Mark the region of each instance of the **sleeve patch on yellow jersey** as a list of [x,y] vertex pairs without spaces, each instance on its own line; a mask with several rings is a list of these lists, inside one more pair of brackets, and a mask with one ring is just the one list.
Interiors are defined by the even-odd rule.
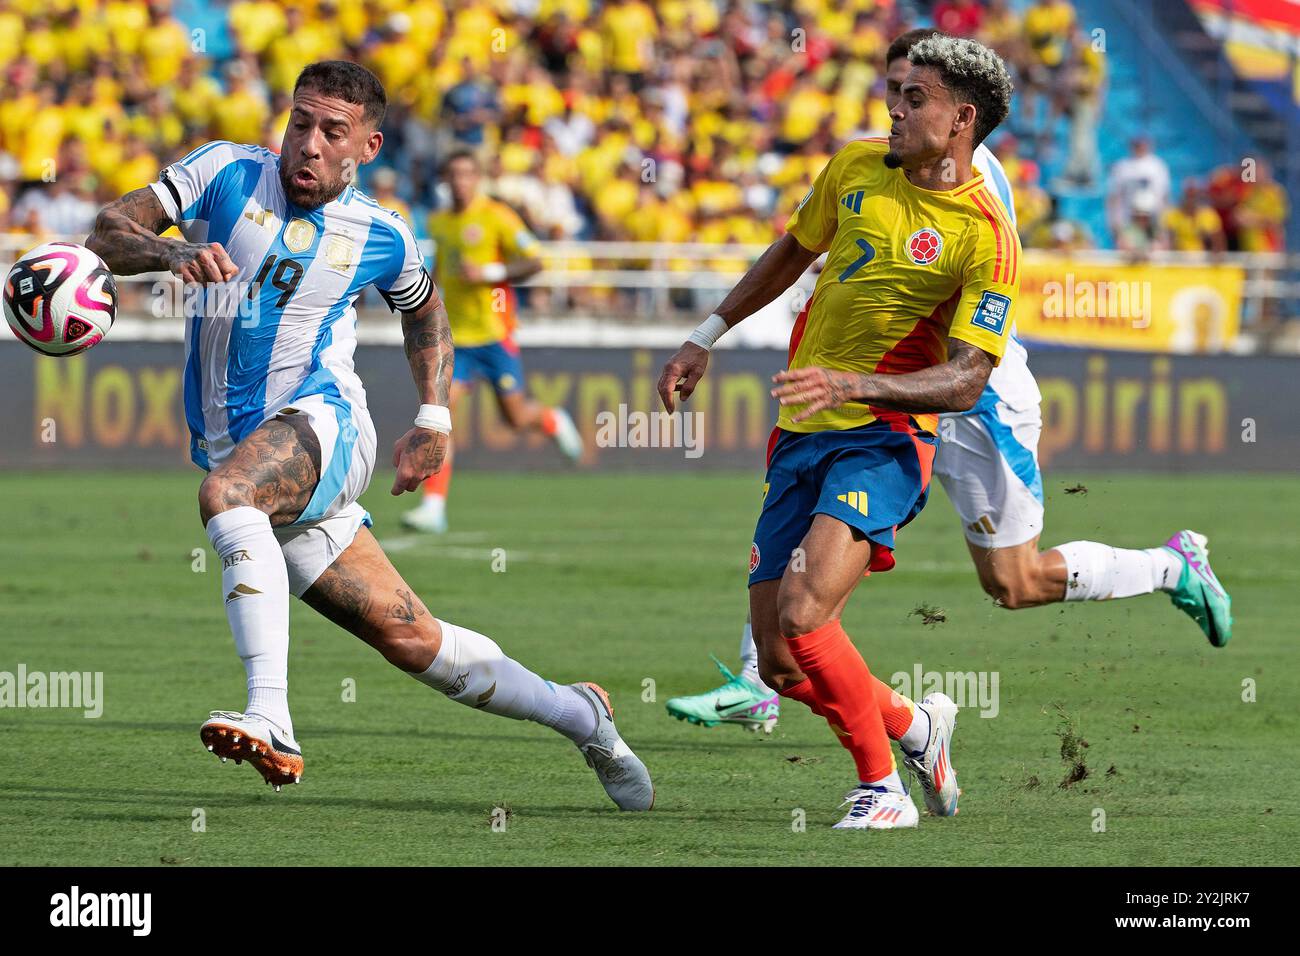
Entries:
[[1011,306],[1011,301],[1009,297],[992,291],[984,291],[971,319],[971,324],[989,331],[997,335],[1002,335]]

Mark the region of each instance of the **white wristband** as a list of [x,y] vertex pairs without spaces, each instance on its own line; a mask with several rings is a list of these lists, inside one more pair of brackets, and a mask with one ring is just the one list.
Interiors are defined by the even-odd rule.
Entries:
[[717,341],[729,328],[725,319],[716,313],[713,313],[691,333],[687,341],[691,342],[706,350],[710,350]]
[[500,262],[490,262],[481,266],[481,273],[482,277],[485,282],[498,283],[504,281],[507,276],[507,268],[505,264]]
[[445,406],[426,404],[422,404],[414,422],[416,427],[424,428],[449,435],[452,430],[452,423],[450,409]]

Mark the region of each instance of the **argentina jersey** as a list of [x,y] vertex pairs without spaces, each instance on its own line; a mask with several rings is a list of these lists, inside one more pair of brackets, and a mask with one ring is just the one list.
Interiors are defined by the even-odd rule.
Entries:
[[369,428],[365,391],[353,368],[356,333],[355,299],[367,285],[374,285],[393,310],[414,311],[426,302],[434,290],[411,230],[402,218],[349,185],[336,199],[314,210],[296,206],[285,197],[279,175],[279,155],[265,148],[219,141],[202,146],[165,170],[151,187],[167,214],[189,242],[220,243],[238,270],[231,293],[206,298],[203,309],[187,310],[183,391],[192,460],[206,470],[220,463],[240,441],[281,409],[314,400],[326,402],[335,418],[340,442],[356,431],[354,419],[362,417]]
[[[994,406],[1000,401],[1018,411],[1041,403],[1041,394],[1027,364],[1027,352],[1016,336],[1014,324],[1001,363],[992,370],[984,391],[976,405],[967,412],[956,414],[975,415]],[[971,167],[982,174],[991,191],[1001,201],[1013,225],[1017,225],[1014,198],[1008,178],[998,159],[983,143],[974,150]]]

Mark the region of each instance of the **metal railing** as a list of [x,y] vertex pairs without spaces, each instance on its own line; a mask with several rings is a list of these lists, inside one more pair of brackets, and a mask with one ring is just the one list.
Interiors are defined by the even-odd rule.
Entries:
[[[672,346],[720,301],[767,246],[616,242],[543,242],[538,249],[546,269],[519,287],[522,344]],[[1059,263],[1063,274],[1068,268],[1143,263],[1204,267],[1239,267],[1243,273],[1241,326],[1251,338],[1246,349],[1300,351],[1300,255],[1271,254],[1155,252],[1139,260],[1118,251],[1088,250],[1064,256],[1040,250],[1026,250],[1026,262]],[[183,339],[182,318],[157,304],[177,281],[166,272],[119,277],[119,315],[114,338]],[[817,264],[796,286],[727,339],[739,344],[781,346],[787,339],[790,324],[816,283]],[[370,290],[358,301],[359,337],[364,341],[400,341],[400,332],[385,304]],[[5,269],[34,242],[28,237],[0,234],[0,266]],[[422,244],[426,256],[435,253],[431,242]]]

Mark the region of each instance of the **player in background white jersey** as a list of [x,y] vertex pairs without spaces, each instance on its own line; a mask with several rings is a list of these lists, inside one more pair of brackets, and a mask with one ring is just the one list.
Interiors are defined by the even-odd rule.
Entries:
[[[1013,610],[1069,600],[1104,600],[1167,591],[1176,606],[1194,618],[1214,646],[1222,647],[1231,636],[1230,598],[1209,566],[1205,536],[1186,530],[1175,533],[1161,548],[1123,549],[1092,541],[1075,541],[1041,552],[1037,543],[1043,527],[1043,490],[1036,449],[1042,426],[1039,389],[1028,367],[1026,350],[1013,333],[1001,363],[993,369],[982,397],[970,411],[940,415],[940,442],[933,469],[959,516],[982,587],[1000,607]],[[759,679],[757,651],[747,619],[741,639],[741,674],[735,674],[714,657],[727,682],[705,693],[669,699],[667,709],[672,716],[708,727],[727,722],[771,732],[779,715],[779,697]],[[922,28],[902,34],[892,42],[887,53],[886,103],[892,113],[911,65],[906,54],[915,43],[940,32]],[[977,146],[972,161],[1015,224],[1014,196],[1002,166],[985,144]]]
[[[350,185],[359,166],[377,158],[387,97],[376,76],[354,62],[324,61],[306,67],[297,79],[289,122],[279,155],[259,147],[211,142],[165,170],[158,181],[103,208],[86,243],[118,274],[170,270],[187,284],[220,284],[222,294],[206,296],[204,313],[188,320],[184,394],[192,457],[208,474],[198,490],[200,516],[222,564],[221,592],[237,650],[246,670],[248,698],[244,712],[215,711],[199,731],[204,745],[223,759],[250,760],[268,784],[298,783],[304,769],[287,702],[290,592],[373,647],[395,666],[466,707],[550,726],[576,744],[613,801],[624,810],[649,810],[654,798],[649,773],[616,732],[607,694],[595,684],[553,685],[510,658],[487,636],[435,618],[395,570],[368,529],[369,517],[357,501],[374,472],[376,440],[361,382],[354,373],[355,299],[371,284],[401,316],[405,347],[421,405],[414,424],[393,446],[394,495],[413,490],[441,467],[452,422],[447,406],[454,369],[448,317],[406,223]],[[158,234],[175,223],[185,240],[162,239]]]

